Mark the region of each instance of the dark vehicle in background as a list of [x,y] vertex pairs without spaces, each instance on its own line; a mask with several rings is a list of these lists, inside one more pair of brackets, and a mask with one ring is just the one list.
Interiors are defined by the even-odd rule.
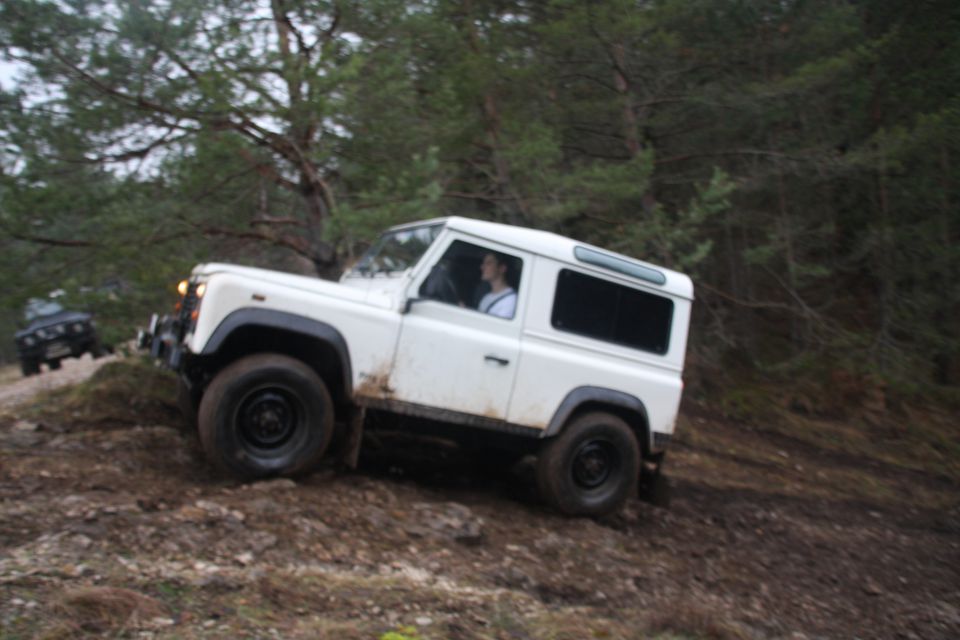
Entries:
[[51,300],[33,299],[26,305],[24,317],[27,324],[25,328],[16,332],[14,336],[23,375],[28,376],[40,373],[42,364],[47,364],[51,370],[59,369],[63,358],[79,357],[88,352],[96,359],[107,353],[99,339],[91,314],[83,312],[67,311],[58,302]]

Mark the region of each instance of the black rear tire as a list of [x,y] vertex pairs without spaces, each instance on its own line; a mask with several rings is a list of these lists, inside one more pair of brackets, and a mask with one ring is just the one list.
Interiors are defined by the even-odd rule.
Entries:
[[618,511],[636,489],[640,465],[640,450],[632,430],[620,417],[603,412],[592,412],[577,416],[566,426],[560,435],[545,443],[540,453],[537,466],[537,482],[542,496],[550,505],[563,514],[577,516],[601,516]]
[[59,359],[55,360],[52,360],[47,363],[51,371],[57,370],[61,369],[62,365],[61,361]]
[[301,361],[279,354],[266,353],[244,357],[222,370],[208,386],[200,403],[198,418],[199,435],[203,449],[211,461],[222,469],[245,478],[256,478],[275,475],[293,475],[305,472],[314,467],[329,446],[334,426],[333,404],[325,384],[313,370]]
[[21,366],[22,374],[26,377],[40,373],[40,367],[39,362],[35,360],[26,359],[21,361]]

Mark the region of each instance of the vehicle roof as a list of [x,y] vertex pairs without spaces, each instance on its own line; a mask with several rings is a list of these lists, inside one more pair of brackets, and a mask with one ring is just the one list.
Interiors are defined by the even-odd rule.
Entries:
[[[447,228],[560,261],[576,265],[582,268],[616,276],[684,298],[693,299],[693,283],[687,275],[663,267],[550,232],[493,222],[455,216],[451,216],[398,225],[392,229],[400,229],[431,224],[444,223]],[[574,252],[577,247],[587,248],[661,273],[665,279],[665,284],[658,284],[612,269],[605,268],[578,260]]]

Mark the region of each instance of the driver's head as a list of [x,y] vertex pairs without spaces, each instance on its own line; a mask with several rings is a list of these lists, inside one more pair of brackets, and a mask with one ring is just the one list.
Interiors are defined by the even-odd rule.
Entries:
[[508,270],[508,262],[503,256],[495,252],[489,252],[484,255],[480,266],[481,274],[481,279],[486,282],[492,283],[501,280],[505,280]]

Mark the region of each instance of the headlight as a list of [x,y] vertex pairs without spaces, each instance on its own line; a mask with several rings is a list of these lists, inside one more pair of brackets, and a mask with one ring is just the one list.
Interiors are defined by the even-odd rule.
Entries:
[[188,280],[183,280],[178,283],[177,288],[178,293],[182,296],[185,296],[189,288],[189,284]]
[[80,322],[78,322],[71,325],[71,330],[75,333],[80,333],[84,331],[84,324]]
[[40,339],[44,339],[47,335],[45,330],[39,328],[36,332],[37,337]]
[[50,329],[53,336],[61,336],[65,334],[67,329],[66,325],[56,325]]
[[28,347],[30,347],[36,344],[36,340],[31,336],[28,336],[23,339],[23,344]]

